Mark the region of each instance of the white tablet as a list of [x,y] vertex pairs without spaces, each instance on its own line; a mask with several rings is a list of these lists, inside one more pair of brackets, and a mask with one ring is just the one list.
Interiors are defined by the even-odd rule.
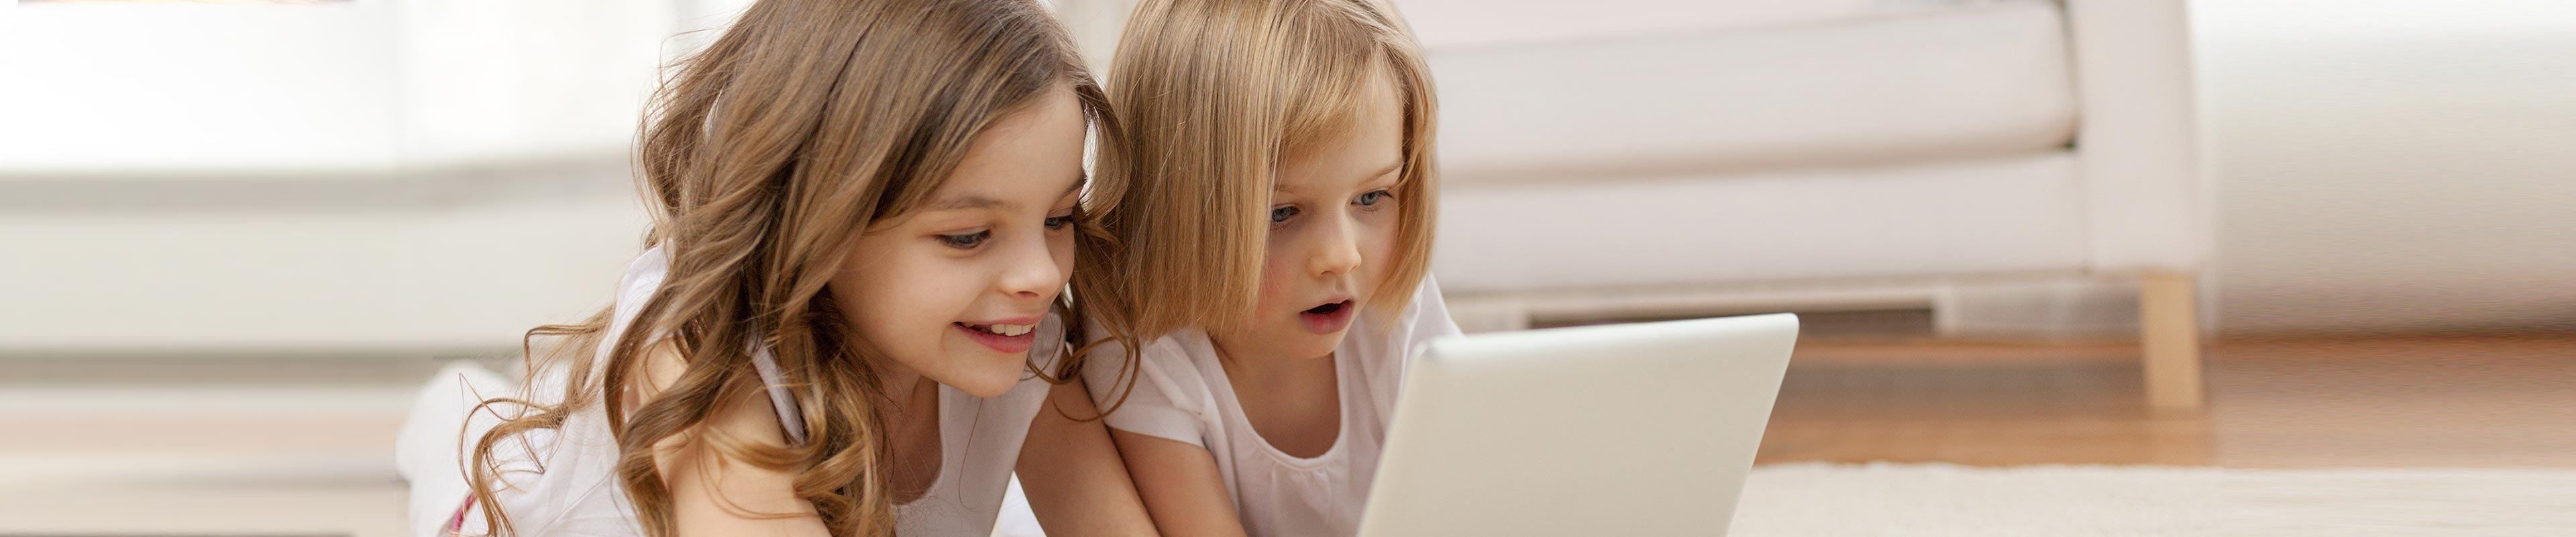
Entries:
[[1797,333],[1797,317],[1789,314],[1767,315],[1492,333],[1433,342],[1408,373],[1359,532],[1363,536],[1476,535],[1719,535],[1726,531],[1778,391]]

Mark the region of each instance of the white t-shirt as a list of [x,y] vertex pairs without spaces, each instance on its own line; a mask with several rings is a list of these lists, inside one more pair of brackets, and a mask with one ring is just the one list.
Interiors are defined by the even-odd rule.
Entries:
[[[1407,365],[1423,342],[1462,333],[1448,316],[1434,281],[1426,276],[1409,303],[1392,310],[1374,306],[1363,312],[1334,354],[1341,412],[1340,431],[1333,445],[1317,457],[1301,458],[1282,453],[1256,431],[1246,419],[1211,340],[1202,330],[1184,330],[1144,344],[1130,395],[1104,420],[1111,428],[1205,447],[1213,456],[1242,523],[1251,536],[1293,536],[1353,535],[1357,531]],[[1122,371],[1114,345],[1105,345],[1084,365],[1086,381],[1106,409]],[[1398,315],[1391,325],[1374,316]]]
[[[496,449],[505,481],[516,487],[495,494],[519,535],[641,536],[632,507],[614,474],[618,451],[601,405],[594,404],[569,416],[557,429],[540,429],[524,435],[528,443],[506,442]],[[979,398],[944,385],[939,387],[942,460],[937,478],[925,495],[895,508],[899,535],[985,535],[991,533],[1029,427],[1053,385],[1032,376],[993,398]],[[468,488],[459,463],[456,430],[466,425],[468,442],[499,422],[490,412],[466,414],[480,399],[515,392],[516,386],[494,385],[499,376],[488,373],[461,374],[453,366],[423,387],[398,437],[397,462],[412,491],[411,533],[418,537],[439,536],[464,501]],[[613,341],[667,276],[667,260],[656,247],[635,259],[622,279],[615,307],[617,317],[605,339]],[[550,403],[560,399],[564,373],[556,369],[545,374],[534,397]],[[480,508],[464,519],[466,534],[486,533]]]

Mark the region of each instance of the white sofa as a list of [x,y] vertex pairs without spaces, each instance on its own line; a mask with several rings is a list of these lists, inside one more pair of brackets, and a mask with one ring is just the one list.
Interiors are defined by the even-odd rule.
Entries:
[[1960,1],[1821,0],[1804,3],[1718,2],[1667,5],[1671,12],[1625,13],[1630,23],[1548,22],[1544,11],[1528,11],[1532,28],[1575,28],[1554,33],[1509,30],[1516,5],[1399,1],[1425,40],[1442,100],[1439,147],[1444,185],[1435,268],[1463,325],[1502,330],[1560,318],[1602,318],[1888,304],[1935,305],[1963,284],[2074,278],[2137,282],[2149,404],[2160,411],[2195,411],[2201,403],[2195,288],[2211,243],[2196,149],[2185,15],[2182,0]]

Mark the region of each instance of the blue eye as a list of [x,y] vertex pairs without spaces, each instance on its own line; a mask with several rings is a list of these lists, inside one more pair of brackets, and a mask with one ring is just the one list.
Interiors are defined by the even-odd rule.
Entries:
[[973,233],[948,235],[937,235],[937,240],[950,247],[960,249],[974,249],[991,236],[991,231],[987,230]]
[[1362,194],[1355,199],[1355,203],[1362,206],[1373,206],[1386,199],[1394,196],[1386,190],[1377,190]]
[[1273,209],[1270,216],[1270,221],[1275,224],[1284,222],[1296,215],[1300,212],[1296,206],[1280,206]]
[[1058,230],[1063,229],[1073,223],[1074,219],[1074,215],[1069,214],[1062,216],[1049,217],[1043,222],[1046,228],[1052,230]]

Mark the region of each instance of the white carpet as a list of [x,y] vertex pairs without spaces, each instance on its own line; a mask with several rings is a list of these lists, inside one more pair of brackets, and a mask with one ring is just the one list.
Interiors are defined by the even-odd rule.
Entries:
[[1749,479],[1731,534],[1739,537],[1904,535],[2049,536],[2106,535],[2135,536],[2199,535],[2321,536],[2387,535],[2576,536],[2576,469],[2336,469],[2254,470],[2128,466],[2047,466],[1981,469],[1946,464],[1878,464],[1864,465],[1792,464],[1759,467]]

